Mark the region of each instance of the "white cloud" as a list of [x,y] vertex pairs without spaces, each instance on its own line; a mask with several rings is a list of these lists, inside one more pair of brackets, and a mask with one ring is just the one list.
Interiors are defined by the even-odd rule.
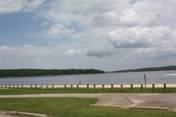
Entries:
[[[47,21],[52,22],[47,31],[43,31],[55,36],[55,38],[65,35],[72,39],[75,46],[74,48],[83,48],[84,51],[86,51],[88,56],[93,56],[97,57],[101,54],[101,57],[108,56],[120,52],[118,51],[112,51],[112,47],[119,49],[128,49],[132,48],[135,49],[160,48],[161,52],[165,48],[175,48],[176,42],[175,32],[176,25],[174,21],[176,17],[174,14],[175,8],[174,4],[176,3],[174,0],[170,0],[166,1],[160,0],[152,1],[154,0],[107,0],[91,0],[87,1],[83,0],[62,0],[58,1],[54,0],[47,5],[47,9],[43,8],[39,15]],[[99,55],[94,53],[100,52]]]
[[69,49],[64,53],[67,55],[72,55],[81,54],[83,51],[80,49]]
[[48,30],[46,33],[48,36],[52,36],[61,37],[65,35],[71,35],[72,32],[73,34],[73,30],[61,24],[54,24],[56,25],[52,25]]
[[[57,49],[55,49],[51,47],[40,47],[27,44],[24,45],[11,47],[9,46],[0,46],[0,56],[1,62],[0,67],[3,68],[35,68],[48,67],[50,63],[50,56],[54,58],[56,53],[55,53]],[[60,51],[58,55],[60,55],[63,53]],[[58,49],[59,51],[59,48]]]
[[9,55],[25,56],[28,57],[26,56],[31,57],[42,56],[49,55],[50,53],[50,49],[49,51],[47,47],[45,48],[43,48],[39,47],[26,44],[25,45],[13,47],[5,46],[0,46],[0,54],[1,54],[0,56],[6,55],[5,56],[8,54]]
[[39,7],[45,0],[0,0],[0,14],[12,13],[17,12],[25,11],[26,12],[30,12]]
[[175,39],[176,39],[173,35],[175,30],[171,28],[162,26],[157,26],[159,27],[140,27],[122,28],[118,28],[117,30],[113,30],[113,31],[109,33],[110,37],[110,41],[114,46],[116,48],[153,48],[160,47],[161,49],[164,47],[175,47],[176,43]]
[[99,60],[99,63],[95,62],[98,60],[95,58],[89,59],[88,57],[84,56],[82,50],[76,49],[68,49],[56,46],[52,46],[48,47],[40,46],[40,47],[27,44],[26,45],[10,47],[11,46],[0,46],[0,67],[1,69],[18,68],[54,68],[61,69],[80,68],[84,69],[89,68],[98,68],[103,69],[107,68],[104,66],[108,66],[111,67],[109,63],[108,64],[104,62],[105,64],[102,66],[101,62]]

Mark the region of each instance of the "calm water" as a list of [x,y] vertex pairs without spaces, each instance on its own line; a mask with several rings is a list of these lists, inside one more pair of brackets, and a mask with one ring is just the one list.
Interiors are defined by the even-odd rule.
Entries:
[[118,84],[125,83],[129,84],[134,83],[143,83],[143,79],[144,73],[147,75],[147,83],[176,83],[176,71],[154,71],[156,72],[138,72],[120,73],[112,73],[100,74],[82,75],[73,75],[61,76],[57,76],[31,77],[14,77],[4,78],[0,78],[0,84],[78,84],[80,81],[81,83],[82,84]]

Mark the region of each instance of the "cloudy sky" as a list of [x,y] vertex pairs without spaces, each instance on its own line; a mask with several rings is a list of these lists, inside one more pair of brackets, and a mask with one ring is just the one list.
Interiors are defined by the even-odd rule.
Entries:
[[0,69],[9,68],[56,68],[60,69],[64,68],[91,68],[102,69],[107,71],[124,69],[129,68],[134,68],[165,65],[176,65],[176,17],[175,13],[176,9],[176,0],[0,0]]

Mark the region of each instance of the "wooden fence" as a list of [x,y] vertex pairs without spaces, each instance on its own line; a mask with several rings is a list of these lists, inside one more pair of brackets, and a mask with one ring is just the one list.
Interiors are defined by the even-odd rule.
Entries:
[[49,85],[42,85],[44,84],[38,85],[1,85],[0,83],[0,88],[78,88],[76,89],[81,88],[95,88],[93,89],[100,88],[104,89],[106,88],[110,88],[112,89],[119,88],[123,89],[121,88],[131,88],[129,89],[140,88],[142,91],[145,88],[152,88],[153,91],[156,88],[163,88],[165,90],[167,88],[176,88],[176,84],[169,84],[163,83],[165,84],[100,84],[102,85],[96,84],[84,84],[86,85],[78,84],[73,84],[67,85],[69,84],[61,85],[53,85],[55,84]]

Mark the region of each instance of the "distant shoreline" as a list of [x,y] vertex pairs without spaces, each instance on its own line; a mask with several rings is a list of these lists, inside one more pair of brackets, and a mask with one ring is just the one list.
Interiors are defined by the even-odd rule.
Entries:
[[159,67],[150,67],[146,68],[130,69],[116,71],[112,71],[106,72],[102,70],[94,69],[0,69],[0,78],[5,77],[24,77],[41,76],[49,76],[66,75],[74,75],[91,74],[108,73],[117,73],[134,72],[143,72],[160,71],[167,71],[176,70],[176,66],[163,66]]
[[92,74],[105,73],[104,71],[95,69],[1,69],[0,72],[0,78],[5,77],[24,77],[39,76],[49,76],[64,75],[72,75],[87,74]]
[[176,70],[176,66],[162,66],[160,67],[151,67],[143,68],[133,69],[129,69],[116,71],[108,72],[111,73],[118,73],[131,72],[144,72],[157,71],[167,71]]

